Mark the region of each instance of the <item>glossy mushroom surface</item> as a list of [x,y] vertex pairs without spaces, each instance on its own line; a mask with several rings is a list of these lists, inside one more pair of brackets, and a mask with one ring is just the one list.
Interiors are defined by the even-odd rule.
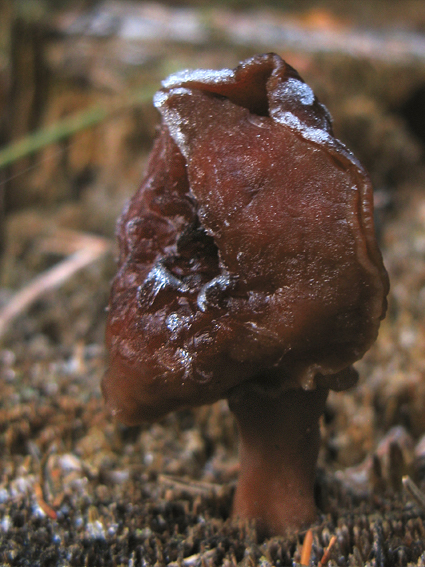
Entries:
[[[327,388],[344,389],[357,380],[351,364],[363,356],[376,338],[380,321],[385,315],[388,281],[374,234],[371,182],[353,154],[333,136],[329,113],[295,71],[274,53],[247,59],[235,69],[186,71],[169,77],[153,100],[163,119],[143,183],[118,221],[119,269],[112,286],[107,331],[110,366],[102,385],[108,405],[121,421],[130,424],[157,420],[170,411],[228,398],[244,437],[239,401],[255,391],[263,400],[284,400],[286,393],[294,391],[320,398],[320,410],[313,420],[316,424],[325,402]],[[286,519],[266,521],[265,534],[283,530]],[[255,513],[235,504],[235,514],[251,518]],[[308,513],[295,524],[301,525],[312,518],[312,493]],[[309,483],[311,491],[313,465]]]

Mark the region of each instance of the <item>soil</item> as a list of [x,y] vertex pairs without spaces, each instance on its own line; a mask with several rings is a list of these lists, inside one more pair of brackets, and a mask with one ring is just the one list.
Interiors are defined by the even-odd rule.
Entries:
[[[96,235],[106,245],[99,256],[55,287],[39,294],[9,321],[0,339],[0,566],[219,566],[287,566],[299,563],[305,531],[262,540],[253,525],[229,519],[238,470],[236,425],[225,401],[210,406],[176,413],[151,426],[126,427],[113,420],[104,407],[99,384],[108,362],[103,341],[109,283],[115,271],[114,223],[124,203],[138,186],[159,119],[149,102],[128,104],[91,128],[82,130],[0,170],[0,189],[5,193],[3,250],[0,275],[0,318],[16,294],[74,253],[84,235]],[[425,13],[419,2],[406,2],[402,16],[394,1],[379,19],[382,2],[367,2],[368,20],[363,2],[350,3],[345,15],[331,3],[301,3],[298,11],[269,6],[260,13],[289,21],[302,33],[318,30],[328,38],[328,48],[295,48],[293,44],[240,43],[234,37],[243,20],[246,32],[259,10],[250,4],[234,8],[192,3],[185,13],[202,17],[211,33],[206,40],[129,39],[116,34],[116,27],[102,34],[93,32],[94,12],[88,5],[66,6],[53,13],[23,18],[6,1],[0,21],[9,40],[0,46],[0,103],[3,117],[1,139],[5,144],[94,104],[109,108],[136,88],[155,87],[172,70],[187,67],[232,68],[238,61],[258,51],[277,51],[304,76],[333,114],[336,133],[365,164],[374,182],[377,232],[391,284],[388,312],[375,345],[358,364],[360,382],[353,390],[331,394],[322,423],[322,445],[318,466],[316,498],[318,507],[310,563],[317,566],[333,535],[337,536],[327,566],[390,566],[425,565],[425,225],[425,55],[409,41],[424,42]],[[381,41],[397,31],[397,49],[387,57],[372,50],[344,52],[329,39],[342,30],[350,43],[364,30]],[[151,5],[150,18],[172,23],[181,6]],[[137,6],[110,2],[101,6],[119,6],[123,15]],[[28,41],[17,44],[14,36],[24,25]],[[39,53],[20,68],[24,55]],[[420,491],[416,497],[408,487],[411,482]]]

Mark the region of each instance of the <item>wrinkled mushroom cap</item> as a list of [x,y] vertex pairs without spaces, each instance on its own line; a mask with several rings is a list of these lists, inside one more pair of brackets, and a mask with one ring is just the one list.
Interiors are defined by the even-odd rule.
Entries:
[[312,389],[318,384],[341,390],[353,382],[352,363],[361,358],[375,340],[385,311],[388,280],[374,234],[371,184],[361,165],[345,146],[333,136],[329,114],[298,74],[275,54],[267,54],[248,59],[235,69],[186,71],[169,77],[153,100],[162,117],[162,128],[154,146],[144,182],[117,222],[120,251],[119,270],[112,287],[107,331],[110,365],[102,386],[108,404],[122,421],[130,424],[154,420],[173,410],[213,402],[226,396],[243,381],[257,381],[260,387]]

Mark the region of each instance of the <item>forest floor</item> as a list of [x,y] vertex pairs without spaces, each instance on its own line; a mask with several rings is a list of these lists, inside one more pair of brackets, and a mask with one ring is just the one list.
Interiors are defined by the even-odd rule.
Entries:
[[90,128],[81,129],[0,170],[0,186],[5,194],[5,235],[0,273],[0,566],[145,566],[292,565],[299,562],[305,532],[262,540],[253,526],[229,518],[238,469],[236,426],[226,402],[176,413],[151,426],[126,427],[113,420],[104,406],[99,385],[107,364],[103,338],[110,281],[115,269],[114,223],[123,205],[139,185],[159,120],[149,100],[169,72],[184,68],[233,68],[239,61],[258,52],[275,51],[297,69],[332,112],[336,134],[367,167],[375,188],[377,234],[391,282],[388,313],[375,345],[357,365],[360,383],[349,392],[331,393],[322,423],[322,440],[317,479],[318,518],[313,528],[312,565],[317,565],[334,534],[329,566],[384,566],[425,565],[425,10],[421,2],[347,2],[343,13],[338,2],[302,2],[297,11],[191,3],[186,9],[152,3],[104,2],[93,8],[63,9],[51,15],[15,14],[12,1],[0,20],[7,41],[0,48],[1,141],[6,144],[77,113],[101,108],[105,115]]

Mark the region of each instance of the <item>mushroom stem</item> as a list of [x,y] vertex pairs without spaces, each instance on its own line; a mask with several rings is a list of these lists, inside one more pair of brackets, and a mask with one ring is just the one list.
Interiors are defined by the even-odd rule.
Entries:
[[267,537],[303,527],[315,521],[316,509],[314,498],[314,488],[316,464],[320,443],[319,419],[324,410],[328,392],[327,388],[319,388],[309,391],[298,389],[289,390],[277,395],[259,394],[257,389],[245,386],[238,389],[229,401],[230,408],[237,420],[240,438],[240,472],[233,507],[232,516],[244,519],[256,519],[259,535]]

